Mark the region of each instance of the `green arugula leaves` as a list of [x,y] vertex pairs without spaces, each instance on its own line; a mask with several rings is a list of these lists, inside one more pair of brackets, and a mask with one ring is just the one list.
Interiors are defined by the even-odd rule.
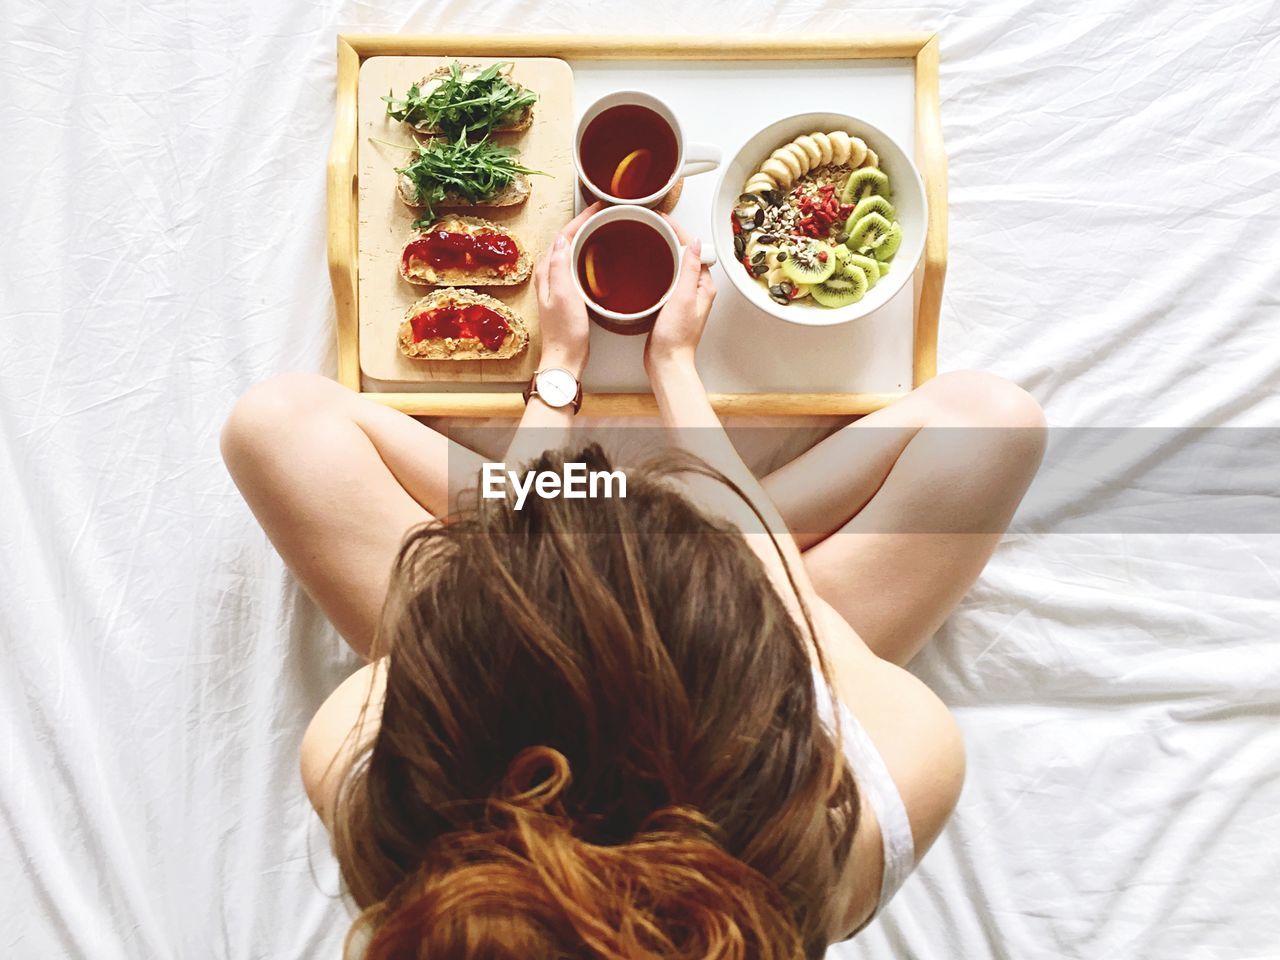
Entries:
[[503,73],[503,68],[511,66],[510,62],[494,63],[472,78],[465,78],[460,64],[456,60],[449,66],[449,75],[425,94],[418,84],[412,84],[403,99],[394,98],[394,91],[381,98],[387,105],[387,116],[410,125],[419,131],[439,131],[451,139],[473,135],[485,136],[504,123],[516,123],[537,98],[535,93],[512,83]]
[[448,199],[460,199],[474,203],[491,199],[507,187],[520,175],[547,175],[542,172],[526,168],[517,161],[515,148],[496,145],[486,138],[469,142],[463,134],[455,140],[434,139],[416,144],[416,156],[404,167],[396,168],[396,172],[405,176],[415,185],[417,203],[425,209],[425,215],[415,223],[415,229],[428,225],[434,220],[434,207]]

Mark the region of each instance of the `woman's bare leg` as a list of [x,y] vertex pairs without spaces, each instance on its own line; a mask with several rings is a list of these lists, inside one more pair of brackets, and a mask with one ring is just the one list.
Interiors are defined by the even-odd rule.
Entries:
[[329,379],[313,374],[285,374],[254,386],[237,402],[222,431],[221,450],[230,473],[265,532],[299,582],[356,651],[367,657],[387,590],[391,566],[405,534],[412,526],[449,513],[450,470],[477,469],[480,457],[410,417],[367,400]]
[[934,633],[972,585],[990,557],[1036,471],[1044,449],[1043,418],[1037,403],[1019,387],[987,373],[963,372],[940,375],[891,406],[855,421],[764,479],[764,485],[800,545],[816,590],[849,622],[875,654],[900,666],[910,660]]

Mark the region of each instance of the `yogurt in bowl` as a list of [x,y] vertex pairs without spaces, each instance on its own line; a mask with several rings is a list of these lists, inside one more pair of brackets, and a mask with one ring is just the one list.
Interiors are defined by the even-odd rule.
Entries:
[[906,152],[886,134],[865,121],[838,113],[806,113],[776,121],[748,140],[725,167],[713,203],[713,238],[717,253],[733,286],[757,308],[782,320],[812,327],[851,322],[872,313],[899,292],[914,272],[923,253],[928,208],[921,178]]

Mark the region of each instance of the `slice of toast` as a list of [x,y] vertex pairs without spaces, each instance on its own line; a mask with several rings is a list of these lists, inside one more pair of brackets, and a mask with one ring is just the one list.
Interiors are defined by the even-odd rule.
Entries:
[[[441,288],[415,302],[406,312],[398,333],[398,346],[401,353],[410,359],[439,360],[510,359],[525,350],[529,337],[527,325],[508,305],[493,297],[466,288]],[[478,339],[473,337],[415,340],[411,320],[426,310],[453,307],[465,307],[473,304],[485,306],[500,315],[507,323],[509,331],[496,350],[490,350]]]
[[[408,241],[402,249],[399,265],[402,278],[408,282],[420,285],[457,286],[486,286],[513,285],[525,282],[530,276],[533,265],[532,257],[511,229],[481,218],[449,214],[442,216]],[[504,269],[479,263],[473,269],[447,269],[436,267],[418,257],[406,257],[411,246],[426,232],[445,231],[452,233],[469,233],[474,235],[499,234],[512,238],[518,253],[518,260]]]
[[[493,128],[492,132],[502,133],[528,130],[533,120],[533,105],[529,105],[517,116],[506,120]],[[444,65],[429,73],[416,84],[422,92],[427,93],[427,88],[450,74],[450,65]],[[476,64],[459,64],[465,79],[469,79],[482,71],[483,67]],[[443,131],[425,124],[411,124],[411,128],[418,133],[426,135],[436,135]],[[508,67],[502,74],[520,90],[523,86],[511,80],[510,73],[512,68]]]
[[[454,193],[450,193],[435,206],[454,207],[473,207],[477,208],[514,206],[525,202],[531,193],[532,185],[527,174],[518,174],[508,186],[492,197],[473,202]],[[418,201],[417,188],[413,181],[406,174],[398,174],[397,179],[397,191],[403,202],[414,208],[421,208],[425,205]]]

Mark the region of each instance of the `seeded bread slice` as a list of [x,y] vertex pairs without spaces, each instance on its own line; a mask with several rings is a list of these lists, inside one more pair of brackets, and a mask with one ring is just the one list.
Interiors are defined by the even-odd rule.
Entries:
[[[529,337],[527,325],[508,305],[493,297],[466,288],[441,288],[415,302],[406,312],[398,334],[398,346],[401,353],[410,359],[437,360],[510,359],[525,350]],[[505,319],[511,330],[497,350],[489,350],[476,338],[445,338],[415,341],[410,320],[424,311],[445,307],[462,307],[477,303],[493,310]]]
[[482,218],[449,214],[441,217],[424,229],[422,233],[438,230],[451,232],[476,234],[497,233],[511,237],[520,256],[511,269],[501,272],[492,267],[481,266],[474,270],[442,270],[416,258],[411,262],[411,269],[406,269],[404,251],[423,234],[417,233],[406,242],[399,261],[401,277],[412,284],[448,286],[477,285],[486,286],[513,285],[525,282],[531,274],[533,263],[532,258],[517,236],[509,229]]
[[[489,198],[473,201],[451,192],[436,206],[453,207],[501,207],[518,205],[525,202],[531,193],[532,185],[527,174],[517,174],[510,184],[500,192]],[[420,208],[424,206],[418,199],[417,186],[406,174],[398,174],[397,179],[397,190],[402,201],[411,207]]]
[[[526,130],[531,126],[533,119],[533,105],[531,104],[515,117],[506,120],[493,128],[493,132],[517,132]],[[423,77],[418,83],[420,90],[424,89],[434,81],[449,76],[451,68],[445,64]],[[421,134],[434,135],[443,132],[438,129],[424,124],[411,124],[412,129]],[[481,72],[484,68],[476,64],[459,64],[464,76],[473,76]],[[523,89],[523,85],[513,82],[510,77],[511,67],[502,73],[504,77],[519,89]]]

